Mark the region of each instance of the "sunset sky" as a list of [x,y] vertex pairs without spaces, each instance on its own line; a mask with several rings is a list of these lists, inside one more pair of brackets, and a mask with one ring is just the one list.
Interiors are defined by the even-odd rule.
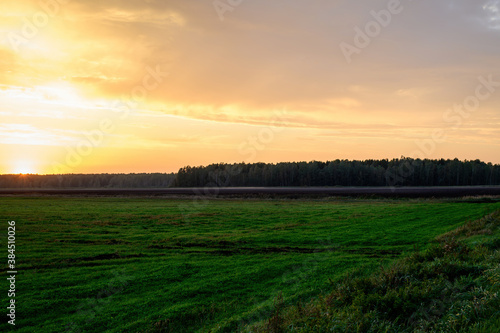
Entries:
[[175,172],[184,165],[203,165],[220,162],[265,162],[409,157],[477,159],[500,164],[500,0],[330,0],[84,0],[2,0],[0,4],[0,173],[68,173]]

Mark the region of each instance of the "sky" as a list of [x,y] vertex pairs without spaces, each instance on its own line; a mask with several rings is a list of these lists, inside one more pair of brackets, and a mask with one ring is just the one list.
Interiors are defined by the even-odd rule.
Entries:
[[185,165],[206,165],[212,163],[304,161],[317,160],[398,158],[402,156],[418,158],[455,158],[500,163],[500,0],[273,0],[85,0],[3,0],[0,4],[0,173],[109,173],[174,172]]

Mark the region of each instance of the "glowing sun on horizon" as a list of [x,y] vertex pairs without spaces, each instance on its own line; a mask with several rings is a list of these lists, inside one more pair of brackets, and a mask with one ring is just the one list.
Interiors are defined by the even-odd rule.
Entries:
[[12,166],[11,171],[12,174],[33,174],[37,172],[33,162],[24,160],[25,161],[18,161]]

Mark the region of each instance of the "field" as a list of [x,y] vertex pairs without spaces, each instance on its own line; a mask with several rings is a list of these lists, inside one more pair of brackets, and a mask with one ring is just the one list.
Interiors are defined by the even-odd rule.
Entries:
[[[232,332],[245,329],[250,324],[268,320],[278,302],[286,306],[308,301],[328,291],[348,273],[367,274],[417,250],[423,250],[439,235],[500,209],[500,202],[492,200],[450,199],[311,199],[307,200],[219,199],[202,200],[154,197],[102,197],[0,196],[0,213],[7,231],[7,221],[16,220],[16,260],[18,273],[16,283],[16,332]],[[6,292],[2,292],[2,304],[7,304]],[[6,237],[2,237],[1,246],[6,248]],[[1,331],[7,327],[3,321]]]

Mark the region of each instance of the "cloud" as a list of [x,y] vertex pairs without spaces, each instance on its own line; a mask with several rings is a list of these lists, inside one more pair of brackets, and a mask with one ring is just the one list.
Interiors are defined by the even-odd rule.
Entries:
[[0,143],[7,145],[34,145],[57,146],[68,144],[75,141],[75,138],[69,135],[64,134],[56,130],[48,129],[42,129],[32,125],[26,124],[0,124]]
[[[391,100],[395,91],[413,92],[396,98],[408,104],[408,112],[414,112],[413,105],[416,91],[421,103],[463,88],[468,79],[478,75],[497,59],[499,36],[486,34],[473,19],[495,11],[496,2],[490,1],[485,4],[462,1],[402,1],[404,9],[356,59],[348,66],[337,45],[343,41],[352,42],[355,26],[362,27],[371,19],[370,12],[387,8],[387,1],[373,1],[369,3],[342,1],[273,1],[255,1],[242,3],[221,22],[211,3],[171,1],[92,1],[69,3],[62,8],[60,17],[54,19],[54,25],[63,29],[64,34],[47,30],[47,40],[53,32],[61,40],[50,48],[57,56],[54,60],[50,54],[35,59],[15,76],[26,75],[26,79],[61,76],[84,89],[89,96],[105,95],[115,98],[129,91],[142,80],[146,66],[163,65],[171,74],[168,81],[148,96],[148,101],[182,105],[193,110],[201,104],[215,110],[236,106],[246,112],[272,109],[286,105],[323,105],[317,109],[330,110],[333,117],[341,107],[331,108],[331,100],[355,100],[367,109],[369,105],[387,109],[397,107]],[[348,92],[348,86],[370,86],[370,94]],[[349,110],[353,105],[344,105],[344,110]]]
[[[134,127],[126,142],[141,142],[141,148],[150,145],[161,150],[163,143],[183,147],[196,143],[210,145],[234,138],[234,133],[221,137],[205,134],[211,138],[204,141],[193,133],[193,124],[199,120],[196,130],[229,126],[268,126],[274,112],[286,109],[289,116],[282,124],[294,131],[310,131],[300,137],[311,137],[330,130],[333,138],[342,137],[363,140],[391,138],[403,140],[424,135],[432,128],[446,126],[442,119],[443,112],[473,93],[479,76],[492,75],[500,81],[498,62],[500,55],[499,12],[500,0],[441,0],[401,1],[403,11],[392,17],[390,23],[347,63],[339,47],[340,42],[353,43],[357,28],[364,29],[367,23],[374,20],[372,12],[387,9],[388,1],[260,0],[244,1],[220,21],[211,1],[145,1],[107,0],[69,1],[31,38],[16,51],[6,37],[10,33],[22,34],[23,23],[41,8],[37,0],[2,1],[0,13],[0,79],[1,115],[9,114],[7,123],[18,123],[21,117],[35,128],[18,128],[26,138],[36,138],[35,123],[50,117],[54,121],[72,118],[67,123],[51,127],[44,123],[43,131],[76,130],[94,126],[111,111],[98,106],[130,98],[133,89],[141,85],[149,67],[170,73],[157,88],[147,91],[147,96],[135,109],[146,127],[144,131]],[[498,135],[490,126],[496,124],[500,93],[481,103],[480,109],[463,124],[468,136]],[[149,127],[170,116],[185,119],[183,130],[169,136],[160,136],[161,129]],[[27,108],[23,101],[30,99],[35,108]],[[65,83],[56,90],[49,90],[54,83]],[[49,143],[55,139],[39,132]],[[469,129],[466,124],[474,124],[474,129]],[[148,135],[148,129],[157,136]]]

